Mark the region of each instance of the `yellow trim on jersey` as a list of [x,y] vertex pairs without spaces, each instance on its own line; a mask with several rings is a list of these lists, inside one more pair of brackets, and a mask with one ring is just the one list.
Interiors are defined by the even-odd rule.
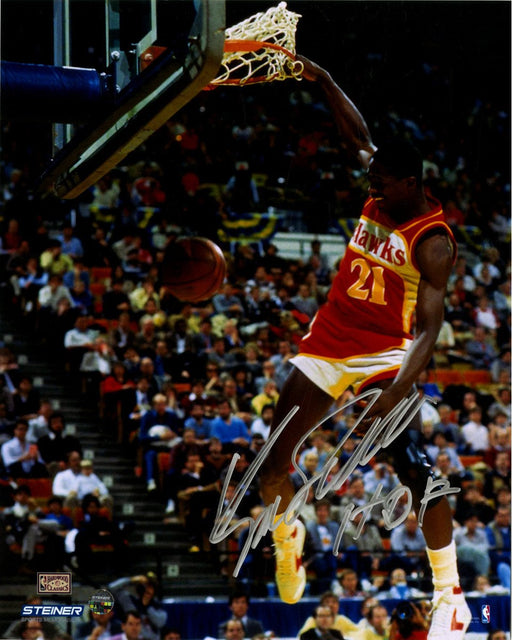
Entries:
[[300,352],[298,355],[321,360],[333,363],[344,363],[349,362],[352,360],[360,359],[367,356],[368,358],[380,356],[386,353],[397,349],[406,350],[412,341],[406,338],[404,338],[400,344],[378,351],[367,353],[362,353],[344,358],[327,357],[312,353]]

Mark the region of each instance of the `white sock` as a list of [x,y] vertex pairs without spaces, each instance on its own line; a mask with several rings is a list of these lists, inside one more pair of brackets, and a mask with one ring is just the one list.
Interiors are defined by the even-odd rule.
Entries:
[[433,575],[433,585],[436,590],[441,590],[448,587],[457,587],[460,585],[457,567],[456,548],[455,542],[453,540],[450,544],[443,548],[434,550],[427,547],[427,553],[432,571]]

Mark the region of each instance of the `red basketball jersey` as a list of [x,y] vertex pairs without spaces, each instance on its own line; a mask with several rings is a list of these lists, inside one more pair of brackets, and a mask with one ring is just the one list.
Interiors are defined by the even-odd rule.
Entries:
[[410,332],[413,313],[415,309],[420,275],[415,259],[415,248],[420,238],[429,230],[440,227],[446,230],[455,248],[456,244],[452,233],[445,221],[440,203],[432,198],[428,200],[431,210],[425,214],[401,224],[397,224],[384,214],[379,212],[373,199],[369,198],[364,205],[361,217],[344,255],[325,304],[321,308],[313,320],[310,331],[300,343],[300,353],[335,360],[373,353],[404,346],[412,337]]

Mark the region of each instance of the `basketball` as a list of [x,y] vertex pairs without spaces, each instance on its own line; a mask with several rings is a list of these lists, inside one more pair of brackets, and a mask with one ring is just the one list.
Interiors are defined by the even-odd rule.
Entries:
[[197,302],[208,299],[214,295],[222,284],[226,274],[226,263],[221,249],[213,242],[205,238],[197,237],[184,237],[178,239],[167,247],[162,270],[162,282],[170,291],[176,297],[180,300],[190,302]]

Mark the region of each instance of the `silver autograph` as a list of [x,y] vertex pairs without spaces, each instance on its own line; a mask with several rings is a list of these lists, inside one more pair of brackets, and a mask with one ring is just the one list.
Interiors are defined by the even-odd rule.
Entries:
[[[208,540],[216,545],[241,527],[249,527],[248,534],[233,573],[236,577],[250,549],[255,548],[267,531],[274,531],[282,521],[291,524],[306,501],[309,489],[315,485],[315,498],[320,499],[329,492],[338,490],[360,464],[366,465],[379,450],[388,446],[405,430],[426,400],[416,393],[400,401],[394,409],[384,418],[376,418],[346,463],[330,477],[331,472],[338,463],[338,453],[352,433],[361,423],[382,392],[380,389],[370,389],[346,403],[304,434],[294,449],[291,462],[302,477],[304,482],[277,521],[275,521],[281,500],[279,495],[274,502],[265,507],[256,519],[248,516],[232,522],[233,517],[247,489],[260,469],[274,444],[300,407],[295,405],[285,418],[272,433],[245,473],[228,504],[223,509],[227,488],[240,455],[235,453],[230,463],[221,493],[214,524]],[[363,399],[369,401],[356,422],[340,441],[324,464],[321,472],[308,480],[296,463],[297,454],[311,433],[333,416]],[[358,514],[364,513],[353,539],[358,538],[368,516],[375,507],[381,505],[384,525],[389,530],[402,523],[407,517],[412,506],[412,494],[408,487],[399,485],[385,496],[381,496],[382,488],[380,483],[369,501],[365,506],[350,505],[343,510],[338,531],[333,546],[333,553],[337,555],[343,534],[347,526]],[[420,527],[428,502],[441,496],[458,493],[461,488],[451,487],[446,479],[433,480],[429,477],[418,517]],[[399,518],[392,519],[397,502],[406,493],[407,505]]]

